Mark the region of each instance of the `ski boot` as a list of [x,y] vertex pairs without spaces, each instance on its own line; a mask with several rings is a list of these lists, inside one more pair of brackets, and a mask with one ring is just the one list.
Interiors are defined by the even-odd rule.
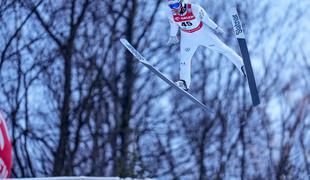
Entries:
[[245,66],[244,65],[241,67],[241,71],[244,77],[246,78],[247,77],[246,74],[245,70]]
[[189,89],[187,86],[185,81],[183,80],[178,80],[180,81],[176,81],[175,84],[177,86],[183,90],[186,91],[190,90]]

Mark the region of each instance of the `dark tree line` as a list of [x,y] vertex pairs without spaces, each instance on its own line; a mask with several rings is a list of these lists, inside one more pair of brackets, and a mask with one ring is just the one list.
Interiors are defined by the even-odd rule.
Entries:
[[[213,108],[216,112],[214,116],[207,115],[136,62],[131,54],[120,44],[119,39],[123,36],[129,41],[155,66],[172,79],[178,79],[178,46],[166,47],[169,24],[164,16],[166,5],[164,1],[128,0],[107,1],[103,0],[73,0],[67,1],[41,0],[17,1],[12,0],[0,2],[0,105],[6,115],[13,145],[13,177],[60,176],[82,175],[87,176],[154,177],[161,179],[310,179],[309,117],[310,105],[309,80],[310,64],[307,43],[309,39],[304,31],[307,27],[306,22],[309,15],[306,8],[309,3],[297,3],[293,0],[282,4],[271,3],[267,1],[246,1],[237,3],[246,33],[262,104],[256,108],[252,107],[247,84],[230,62],[218,54],[200,47],[193,58],[192,70],[193,85],[191,91],[196,97]],[[233,2],[214,1],[201,3],[211,18],[228,32],[222,37],[223,41],[238,52],[236,41],[233,37],[228,11]],[[284,14],[273,12],[280,9]]]

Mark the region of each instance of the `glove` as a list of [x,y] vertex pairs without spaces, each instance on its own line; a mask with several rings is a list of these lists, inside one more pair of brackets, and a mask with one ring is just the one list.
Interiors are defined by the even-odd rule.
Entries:
[[214,30],[216,34],[220,34],[219,35],[226,33],[225,32],[221,27],[217,26]]
[[169,41],[168,39],[167,45],[170,45],[175,44],[179,42],[179,40],[177,36],[170,36]]

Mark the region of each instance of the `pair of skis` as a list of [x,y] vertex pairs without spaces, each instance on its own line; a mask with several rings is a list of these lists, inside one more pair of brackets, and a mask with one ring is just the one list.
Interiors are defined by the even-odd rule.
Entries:
[[[249,87],[252,99],[253,105],[256,106],[260,103],[258,92],[253,72],[249,54],[247,46],[240,19],[238,15],[237,11],[234,7],[231,12],[232,23],[233,23],[235,34],[240,48],[244,63],[248,82]],[[210,114],[214,114],[214,111],[209,107],[198,100],[193,96],[187,92],[175,85],[175,83],[168,78],[157,69],[153,66],[134,48],[127,40],[122,38],[120,40],[123,45],[135,56],[137,60],[150,70],[156,75],[180,93],[187,97],[188,98],[194,103]]]

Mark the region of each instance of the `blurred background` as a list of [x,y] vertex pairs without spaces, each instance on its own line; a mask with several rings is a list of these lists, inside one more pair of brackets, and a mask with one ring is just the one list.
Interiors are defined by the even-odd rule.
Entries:
[[167,7],[166,0],[0,0],[0,107],[5,114],[13,147],[13,168],[12,177],[75,176],[83,175],[88,176],[152,177],[162,179],[310,179],[310,43],[310,20],[310,0],[243,0],[227,1],[221,0],[191,1],[201,5],[212,19],[225,30],[226,34],[220,37],[223,41],[240,54],[233,32],[229,14],[230,7],[236,5],[244,28],[261,101],[258,107],[253,108],[247,83],[229,61],[224,57],[205,48],[199,48],[192,60],[192,94],[216,111],[216,115],[211,117],[167,85],[135,60],[119,41],[121,37],[128,39],[152,64],[172,80],[177,80],[179,71],[179,45],[171,46],[166,45],[169,35],[169,24],[165,14]]

